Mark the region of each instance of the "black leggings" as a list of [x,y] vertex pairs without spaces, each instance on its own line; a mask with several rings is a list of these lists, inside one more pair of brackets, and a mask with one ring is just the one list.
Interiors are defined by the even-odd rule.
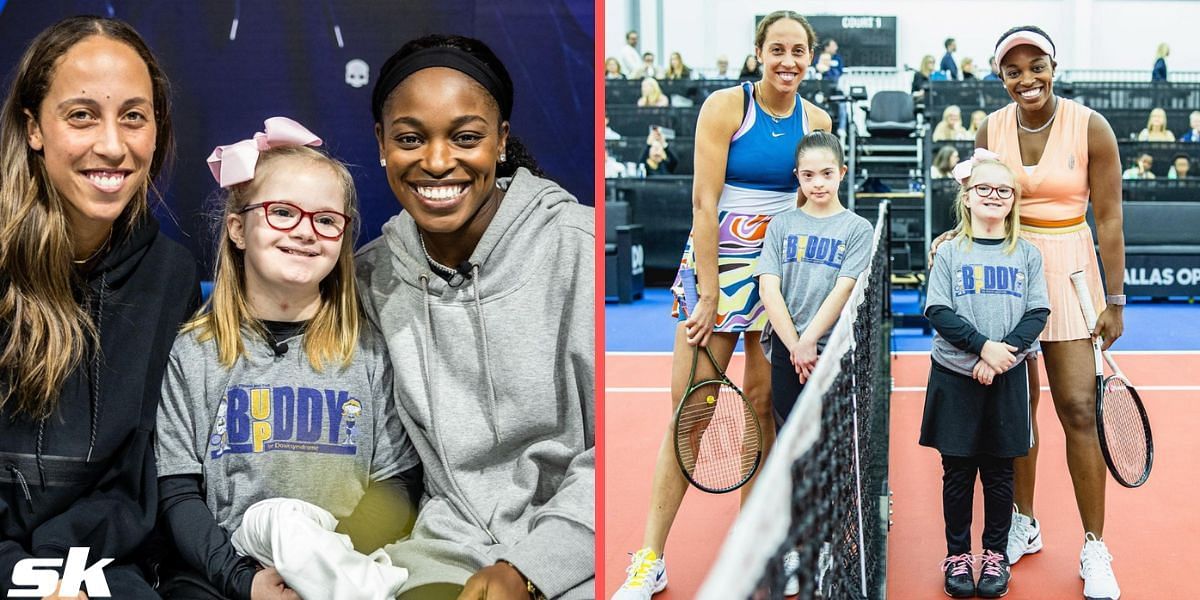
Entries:
[[805,385],[799,382],[799,377],[790,361],[790,353],[788,349],[776,335],[772,334],[770,338],[771,386],[771,393],[772,403],[775,415],[775,428],[778,433],[794,407],[797,398]]
[[983,549],[1005,554],[1007,547],[1007,539],[1012,517],[1013,489],[1013,458],[1000,458],[989,456],[956,457],[943,454],[943,507],[948,555],[957,555],[971,552],[971,529],[975,480],[977,471],[982,482],[984,495],[984,510]]

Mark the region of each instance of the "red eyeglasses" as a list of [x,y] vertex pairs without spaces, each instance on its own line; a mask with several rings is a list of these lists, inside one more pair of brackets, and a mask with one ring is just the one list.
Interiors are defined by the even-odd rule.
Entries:
[[326,210],[312,212],[306,211],[288,202],[276,201],[268,201],[247,206],[240,210],[239,214],[245,213],[258,208],[263,208],[267,224],[275,230],[287,232],[291,231],[299,225],[304,217],[308,217],[316,235],[321,238],[335,241],[340,239],[351,219],[348,215],[339,212]]

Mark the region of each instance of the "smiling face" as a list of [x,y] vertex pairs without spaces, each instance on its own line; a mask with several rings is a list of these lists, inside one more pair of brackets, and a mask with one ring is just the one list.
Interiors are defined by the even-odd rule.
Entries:
[[[333,271],[342,250],[343,241],[324,238],[317,235],[310,217],[304,216],[291,231],[281,231],[269,225],[265,208],[255,208],[245,212],[226,215],[226,226],[230,240],[243,252],[247,291],[252,299],[268,295],[274,298],[294,290],[309,295],[317,292],[321,281]],[[327,211],[347,213],[346,191],[336,173],[329,166],[306,157],[278,157],[259,167],[254,182],[255,188],[245,206],[266,202],[286,202],[308,212]]]
[[137,193],[147,182],[156,144],[152,81],[146,64],[130,46],[106,37],[91,36],[76,44],[57,61],[53,78],[36,115],[27,114],[27,141],[32,150],[43,153],[46,172],[50,182],[65,200],[65,212],[74,231],[104,231],[111,227]]
[[[973,169],[968,183],[969,188],[964,201],[971,215],[974,229],[978,231],[983,223],[994,223],[1004,221],[1011,211],[1015,200],[1014,190],[1015,186],[1011,174],[1000,165],[985,163],[977,166]],[[987,186],[991,188],[988,194],[983,195],[979,186]],[[1001,194],[1006,194],[1008,198],[1001,198]]]
[[796,174],[800,184],[801,190],[808,203],[812,203],[817,206],[824,206],[831,202],[838,202],[838,189],[842,179],[847,171],[847,167],[839,163],[833,152],[826,148],[809,148],[798,156]]
[[[507,141],[508,123],[502,122],[497,103],[481,85],[459,71],[440,66],[421,70],[408,77],[394,90],[384,106],[381,123],[376,128],[380,154],[385,160],[389,185],[402,206],[414,219],[421,230],[436,233],[453,233],[475,224],[482,233],[499,203],[487,201],[499,192],[496,187],[496,167]],[[485,204],[492,208],[481,212]]]
[[807,32],[801,24],[793,19],[783,18],[773,23],[767,28],[763,43],[756,51],[756,57],[763,66],[763,81],[783,92],[794,92],[799,86],[811,61],[811,53],[810,40]]
[[1005,86],[1011,98],[1024,110],[1031,112],[1043,108],[1053,95],[1053,62],[1049,55],[1032,45],[1018,45],[1001,58],[1001,75]]

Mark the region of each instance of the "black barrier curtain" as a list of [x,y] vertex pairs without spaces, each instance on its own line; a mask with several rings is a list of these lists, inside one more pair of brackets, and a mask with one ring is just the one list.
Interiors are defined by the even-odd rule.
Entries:
[[594,3],[589,0],[404,0],[292,0],[287,2],[244,0],[165,1],[161,0],[84,0],[53,2],[0,0],[0,64],[7,91],[17,61],[34,35],[62,17],[78,14],[112,16],[133,24],[155,52],[172,83],[178,153],[174,171],[166,186],[167,206],[156,211],[165,233],[187,246],[208,269],[212,256],[211,220],[205,215],[216,186],[204,162],[215,145],[233,143],[261,130],[266,117],[281,115],[297,119],[324,139],[331,154],[351,164],[359,194],[363,225],[359,243],[378,237],[382,224],[400,209],[379,166],[370,107],[370,95],[379,66],[408,39],[431,33],[463,34],[483,39],[503,59],[515,82],[516,96],[511,131],[528,145],[548,175],[585,203],[594,205],[594,65]]

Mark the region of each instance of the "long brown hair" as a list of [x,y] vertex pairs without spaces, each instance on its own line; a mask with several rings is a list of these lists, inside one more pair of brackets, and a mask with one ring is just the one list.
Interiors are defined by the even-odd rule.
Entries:
[[147,179],[114,224],[114,239],[127,235],[149,212],[149,193],[161,198],[154,184],[173,156],[174,140],[170,116],[170,84],[148,46],[132,27],[121,21],[96,17],[73,17],[61,21],[40,33],[24,52],[0,113],[0,287],[0,408],[15,404],[15,413],[43,419],[55,412],[62,384],[81,361],[86,345],[97,346],[99,333],[75,293],[86,285],[73,266],[73,234],[64,210],[66,200],[48,179],[43,153],[31,150],[27,138],[28,113],[36,118],[54,79],[57,61],[77,43],[96,35],[122,42],[134,50],[147,66],[152,84],[156,144]]
[[183,332],[197,331],[199,341],[216,340],[219,364],[229,368],[246,352],[242,334],[243,326],[267,340],[267,331],[261,320],[252,314],[247,297],[244,250],[238,248],[228,234],[226,216],[238,213],[252,201],[267,178],[286,175],[287,163],[297,161],[326,166],[339,181],[345,196],[344,211],[351,219],[342,237],[339,257],[332,271],[320,281],[321,306],[305,328],[304,345],[311,366],[320,372],[329,363],[350,364],[357,344],[361,321],[353,260],[354,245],[358,227],[357,196],[352,177],[344,164],[322,152],[307,146],[283,146],[262,152],[256,165],[255,178],[222,191],[217,232],[217,255],[212,293],[202,310],[183,327]]

